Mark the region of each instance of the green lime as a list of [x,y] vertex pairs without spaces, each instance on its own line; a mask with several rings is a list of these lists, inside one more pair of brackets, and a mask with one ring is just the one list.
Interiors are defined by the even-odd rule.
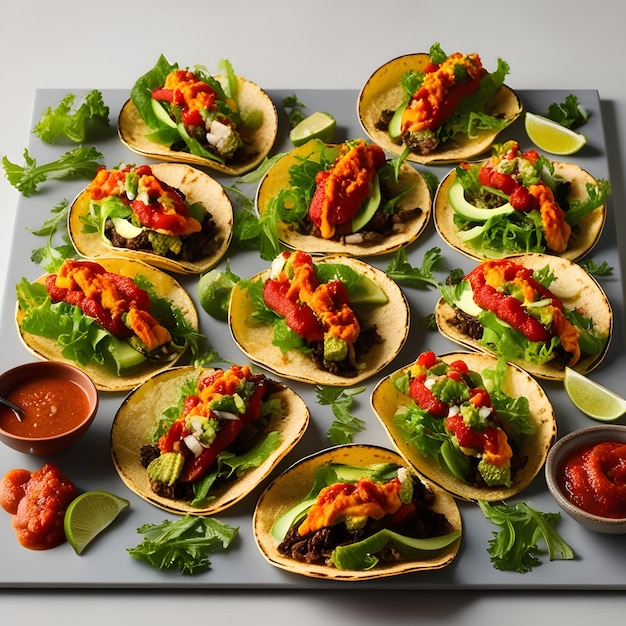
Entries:
[[201,306],[210,316],[221,321],[226,321],[228,316],[228,311],[231,291],[236,282],[237,278],[232,273],[214,269],[205,274],[200,277],[198,285],[198,295]]
[[290,139],[293,145],[297,147],[302,145],[308,141],[314,139],[319,139],[324,142],[330,142],[334,134],[336,126],[336,121],[334,117],[325,112],[315,112],[298,123],[290,132]]
[[350,296],[351,303],[356,304],[375,304],[379,305],[387,302],[388,298],[385,292],[373,281],[368,276],[363,276],[353,287]]
[[129,501],[107,491],[95,490],[81,494],[71,502],[66,510],[64,520],[64,527],[66,538],[77,554],[81,554],[89,543],[115,520],[121,511],[131,505]]
[[526,113],[525,120],[525,129],[530,139],[536,146],[545,151],[557,155],[570,155],[576,153],[586,144],[587,140],[585,136],[555,122],[547,118],[530,113]]
[[564,377],[564,388],[572,403],[581,411],[590,417],[599,421],[614,421],[626,413],[626,400],[620,396],[573,369],[566,367]]

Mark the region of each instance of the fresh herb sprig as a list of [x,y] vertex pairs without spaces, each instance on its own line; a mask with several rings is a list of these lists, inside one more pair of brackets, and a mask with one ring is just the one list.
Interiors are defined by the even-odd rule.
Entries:
[[325,386],[316,386],[315,391],[319,405],[330,405],[335,419],[327,432],[331,444],[335,445],[351,443],[355,434],[364,430],[367,425],[364,421],[351,414],[351,410],[354,400],[354,396],[363,392],[366,388],[362,386],[344,389],[335,387]]
[[[51,215],[43,224],[39,229],[32,229],[31,232],[35,235],[47,238],[45,245],[39,248],[34,249],[31,253],[31,260],[42,267],[47,273],[55,273],[60,267],[65,259],[78,257],[76,251],[69,237],[67,230],[67,218],[69,210],[69,204],[66,198],[52,208]],[[54,234],[60,232],[63,240],[63,244],[56,246],[53,245]]]
[[10,184],[25,196],[31,196],[38,192],[39,184],[51,179],[74,179],[83,178],[88,180],[94,177],[98,169],[102,164],[103,155],[93,147],[77,147],[67,152],[57,159],[47,163],[38,165],[36,159],[31,156],[27,148],[24,152],[24,166],[12,162],[5,156],[1,159],[6,177]]
[[[433,287],[440,288],[441,282],[435,276],[433,272],[437,270],[445,270],[440,248],[436,247],[429,249],[424,255],[422,263],[419,267],[415,267],[410,263],[406,252],[406,248],[402,247],[396,252],[392,260],[385,270],[388,275],[397,282],[413,288],[425,290]],[[451,271],[450,274],[451,278],[459,278],[464,273],[459,268]]]
[[175,521],[166,520],[161,524],[146,524],[138,528],[137,532],[144,535],[143,541],[136,547],[126,549],[131,556],[160,570],[176,569],[183,574],[192,575],[211,568],[209,556],[218,551],[227,550],[238,533],[238,529],[230,526],[214,518],[199,516],[187,515]]
[[302,110],[307,107],[299,99],[296,94],[284,98],[282,104],[283,107],[286,111],[290,126],[294,127],[306,117]]
[[[489,521],[500,527],[499,531],[493,533],[493,537],[490,541],[488,551],[493,566],[499,570],[526,573],[542,563],[539,556],[547,553],[550,560],[571,560],[575,556],[571,547],[565,542],[554,528],[561,517],[559,513],[544,513],[536,510],[527,503],[521,502],[512,507],[504,503],[498,504],[491,504],[484,501],[478,501],[479,507]],[[545,550],[539,547],[540,539],[545,542]]]
[[563,126],[573,129],[577,128],[583,125],[588,121],[590,114],[579,102],[578,97],[571,93],[568,94],[563,102],[557,102],[550,104],[547,110],[547,117],[552,120]]

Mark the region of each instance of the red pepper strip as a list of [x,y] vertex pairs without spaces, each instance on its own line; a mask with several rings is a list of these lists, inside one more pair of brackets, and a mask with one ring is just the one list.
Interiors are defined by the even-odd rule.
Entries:
[[254,421],[260,417],[263,398],[268,388],[268,380],[262,375],[257,375],[256,377],[252,377],[249,381],[254,382],[255,386],[253,393],[247,400],[248,405],[246,411],[240,418],[243,422]]
[[118,338],[127,337],[132,335],[132,331],[124,324],[121,317],[112,317],[109,311],[104,308],[98,301],[90,297],[86,297],[82,291],[60,288],[55,285],[56,278],[56,274],[52,274],[47,276],[45,281],[47,290],[52,302],[66,302],[71,305],[78,306],[85,315],[94,319],[101,326]]
[[185,421],[182,419],[178,419],[172,423],[167,432],[160,437],[158,441],[158,447],[161,452],[169,452],[173,451],[175,443],[177,443],[183,436],[183,431],[185,431]]
[[119,291],[126,300],[137,308],[141,310],[150,312],[150,298],[148,292],[141,288],[129,277],[111,272],[107,272],[106,277]]
[[306,305],[291,301],[285,295],[289,288],[289,283],[286,281],[282,282],[274,279],[269,279],[264,283],[263,290],[263,297],[266,304],[277,313],[285,318],[287,325],[299,335],[309,342],[316,342],[323,341],[324,337],[324,329],[312,310]]
[[[551,334],[537,319],[532,317],[515,297],[501,292],[485,282],[485,262],[472,270],[465,278],[469,281],[473,291],[473,298],[477,305],[496,314],[497,317],[506,322],[522,333],[531,341],[549,341]],[[522,270],[526,269],[521,266],[516,266]]]
[[187,458],[183,467],[179,480],[186,483],[194,482],[200,479],[211,466],[213,464],[219,453],[226,449],[236,438],[240,432],[243,425],[243,420],[238,419],[234,420],[223,420],[220,428],[213,443],[209,447],[204,449],[197,457],[191,456]]
[[152,98],[156,100],[160,100],[169,102],[173,102],[174,96],[174,90],[162,88],[159,88],[152,91]]
[[447,404],[437,399],[428,388],[424,385],[425,375],[420,375],[411,381],[409,389],[409,395],[417,404],[422,409],[427,411],[432,415],[436,417],[444,417],[448,416],[449,408]]

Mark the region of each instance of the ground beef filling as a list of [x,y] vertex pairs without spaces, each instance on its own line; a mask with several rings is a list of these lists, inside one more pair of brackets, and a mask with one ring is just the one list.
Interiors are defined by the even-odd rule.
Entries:
[[[430,488],[415,477],[414,486],[413,502],[415,510],[398,522],[394,522],[390,514],[379,520],[368,519],[367,523],[361,529],[349,530],[343,522],[303,535],[298,534],[298,524],[290,529],[278,547],[279,553],[308,564],[324,564],[336,547],[343,545],[348,545],[362,540],[385,528],[412,538],[425,538],[447,534],[453,530],[445,515],[434,511],[431,507],[434,500],[434,495]],[[376,555],[383,562],[395,562],[404,559],[395,549],[388,547]]]
[[[165,257],[178,261],[195,262],[207,256],[221,243],[220,238],[216,237],[216,225],[210,213],[207,212],[203,221],[201,231],[183,237],[181,250],[177,255],[170,251]],[[130,239],[122,237],[117,231],[111,220],[107,220],[105,227],[105,235],[114,247],[154,253],[146,231],[136,237]]]

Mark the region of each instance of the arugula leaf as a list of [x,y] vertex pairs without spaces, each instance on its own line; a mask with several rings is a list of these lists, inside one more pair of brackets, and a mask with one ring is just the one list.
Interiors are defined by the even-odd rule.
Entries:
[[349,412],[354,400],[354,396],[363,392],[367,388],[363,386],[347,389],[325,386],[316,386],[315,391],[319,405],[330,405],[335,419],[327,433],[330,441],[333,445],[351,443],[353,439],[353,435],[365,429],[366,423]]
[[137,532],[145,536],[142,542],[134,548],[126,548],[130,555],[160,570],[177,569],[183,574],[192,575],[210,568],[209,555],[220,550],[227,550],[238,533],[238,529],[230,526],[214,518],[199,516],[187,515],[174,521],[164,520],[162,524],[145,524],[138,528]]
[[565,101],[558,103],[558,102],[550,104],[547,110],[547,117],[561,125],[573,129],[579,127],[586,123],[590,117],[590,113],[580,104],[576,95],[570,93],[566,96]]
[[[559,513],[544,513],[536,510],[526,503],[520,502],[513,508],[504,503],[498,504],[490,504],[484,501],[478,501],[479,506],[485,517],[495,525],[500,526],[501,530],[493,533],[494,538],[490,540],[488,551],[491,561],[496,569],[521,573],[526,573],[542,563],[538,555],[547,553],[550,560],[571,560],[575,556],[573,550],[560,536],[554,528],[561,517]],[[546,549],[540,549],[538,545],[541,539],[545,542]]]
[[417,289],[427,289],[433,286],[438,288],[441,284],[434,276],[432,272],[437,269],[442,269],[442,258],[440,248],[436,247],[432,248],[426,252],[423,258],[422,265],[418,268],[413,267],[408,260],[406,249],[404,246],[396,252],[391,262],[384,271],[395,281]]
[[89,136],[96,136],[99,131],[109,127],[109,108],[104,104],[101,91],[93,90],[85,96],[79,106],[74,108],[76,97],[73,93],[66,94],[55,109],[48,106],[33,129],[33,133],[37,134],[42,141],[54,144],[58,137],[66,137],[73,142],[79,144],[85,142]]
[[2,161],[5,173],[10,184],[25,196],[34,195],[38,190],[39,184],[50,179],[72,179],[79,178],[92,179],[95,175],[98,168],[102,165],[99,161],[104,156],[93,147],[79,147],[67,152],[58,159],[42,165],[37,165],[36,159],[30,156],[28,149],[24,150],[24,158],[25,164],[21,166],[12,162],[4,155]]
[[[55,273],[60,267],[65,259],[70,258],[77,258],[77,254],[73,245],[67,232],[67,218],[69,210],[69,202],[65,199],[51,209],[52,216],[47,219],[39,229],[30,229],[34,235],[47,237],[46,244],[40,248],[34,249],[31,253],[31,260],[35,263],[43,267],[46,272],[51,273]],[[53,247],[53,238],[59,229],[63,230],[62,236],[63,244]]]

